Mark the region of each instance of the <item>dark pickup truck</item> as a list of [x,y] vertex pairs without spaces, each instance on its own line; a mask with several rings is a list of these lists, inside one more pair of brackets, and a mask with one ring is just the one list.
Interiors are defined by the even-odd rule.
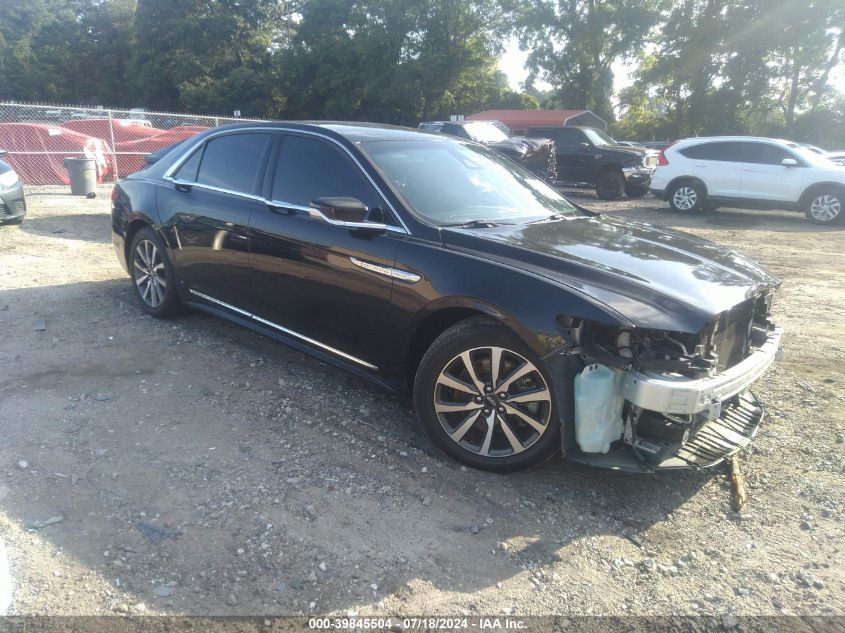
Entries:
[[556,176],[554,143],[546,138],[510,137],[492,122],[486,121],[430,121],[419,123],[419,129],[445,134],[483,144],[517,162],[550,184],[555,182]]
[[562,186],[594,187],[599,198],[607,200],[618,199],[624,194],[630,197],[641,197],[648,192],[652,172],[657,160],[657,153],[643,149],[620,145],[601,130],[595,128],[571,126],[531,127],[527,132],[526,137],[551,139],[555,142],[557,179],[554,184]]

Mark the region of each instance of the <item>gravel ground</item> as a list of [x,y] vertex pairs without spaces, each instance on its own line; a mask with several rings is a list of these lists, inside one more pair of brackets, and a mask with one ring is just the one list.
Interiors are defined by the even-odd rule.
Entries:
[[466,469],[442,456],[422,434],[406,404],[366,383],[238,327],[196,313],[172,322],[153,321],[137,308],[110,245],[108,188],[95,201],[70,197],[55,189],[30,188],[28,218],[21,227],[0,227],[0,430],[0,560],[4,542],[14,587],[8,614],[444,614],[841,615],[845,613],[843,560],[845,295],[842,230],[814,227],[797,214],[724,210],[697,217],[677,217],[652,198],[605,204],[579,192],[572,196],[582,204],[633,219],[679,228],[729,245],[759,261],[785,280],[775,306],[776,320],[787,329],[784,361],[768,372],[755,389],[770,413],[756,441],[741,459],[752,501],[741,515],[732,513],[725,469],[634,477],[568,469],[554,461],[537,470],[505,477]]

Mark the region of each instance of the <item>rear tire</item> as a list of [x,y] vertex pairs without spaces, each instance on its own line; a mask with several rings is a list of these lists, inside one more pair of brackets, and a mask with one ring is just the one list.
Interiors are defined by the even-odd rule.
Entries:
[[625,189],[625,180],[621,172],[614,170],[607,170],[600,173],[596,180],[596,192],[599,199],[606,200],[616,200],[621,198]]
[[531,468],[547,460],[560,447],[560,425],[552,404],[551,382],[540,361],[515,334],[494,320],[483,318],[472,318],[449,328],[436,339],[422,359],[414,380],[414,402],[417,415],[425,431],[436,445],[451,457],[472,467],[499,472],[507,472]]
[[128,263],[134,292],[142,309],[153,317],[165,319],[174,317],[184,310],[178,295],[173,268],[162,241],[151,228],[142,228],[133,238],[129,251]]
[[700,184],[687,181],[673,186],[669,192],[668,198],[669,204],[672,210],[677,213],[689,214],[700,211],[706,205],[706,200],[703,188]]
[[806,216],[808,220],[816,224],[823,225],[833,225],[840,224],[843,220],[843,207],[845,207],[845,190],[833,190],[829,189],[816,192],[807,200],[805,211]]

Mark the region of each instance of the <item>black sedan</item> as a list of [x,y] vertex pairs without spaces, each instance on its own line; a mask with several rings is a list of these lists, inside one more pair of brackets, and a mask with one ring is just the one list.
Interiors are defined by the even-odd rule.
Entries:
[[0,149],[0,224],[20,224],[23,220],[26,213],[26,202],[22,184],[15,170],[6,162],[1,159],[8,153]]
[[529,172],[495,151],[471,142],[399,128],[353,123],[239,124],[212,129],[154,158],[155,162],[117,184],[113,196],[113,242],[118,257],[130,274],[141,309],[156,317],[173,317],[187,306],[225,318],[345,368],[392,391],[409,395],[423,428],[444,452],[474,467],[505,471],[535,466],[561,449],[566,459],[611,468],[643,471],[712,466],[747,445],[756,432],[763,412],[748,388],[775,358],[781,336],[768,317],[777,280],[754,263],[718,245],[685,234],[600,216],[574,205]]

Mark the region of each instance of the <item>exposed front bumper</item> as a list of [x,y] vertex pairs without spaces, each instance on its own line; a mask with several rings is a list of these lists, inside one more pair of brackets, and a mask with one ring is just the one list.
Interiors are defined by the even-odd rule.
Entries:
[[681,376],[667,376],[650,372],[628,371],[623,388],[625,399],[637,406],[647,410],[673,415],[689,415],[704,412],[711,418],[719,416],[722,402],[742,392],[762,375],[775,359],[779,350],[782,330],[778,329],[770,333],[764,344],[751,353],[745,360],[716,375],[699,379],[691,379]]
[[0,186],[0,223],[15,222],[22,220],[26,213],[26,202],[22,184],[18,182],[10,187],[6,187]]
[[653,168],[641,166],[635,166],[633,167],[623,167],[622,170],[623,175],[627,184],[642,186],[646,187],[650,184],[653,172]]

